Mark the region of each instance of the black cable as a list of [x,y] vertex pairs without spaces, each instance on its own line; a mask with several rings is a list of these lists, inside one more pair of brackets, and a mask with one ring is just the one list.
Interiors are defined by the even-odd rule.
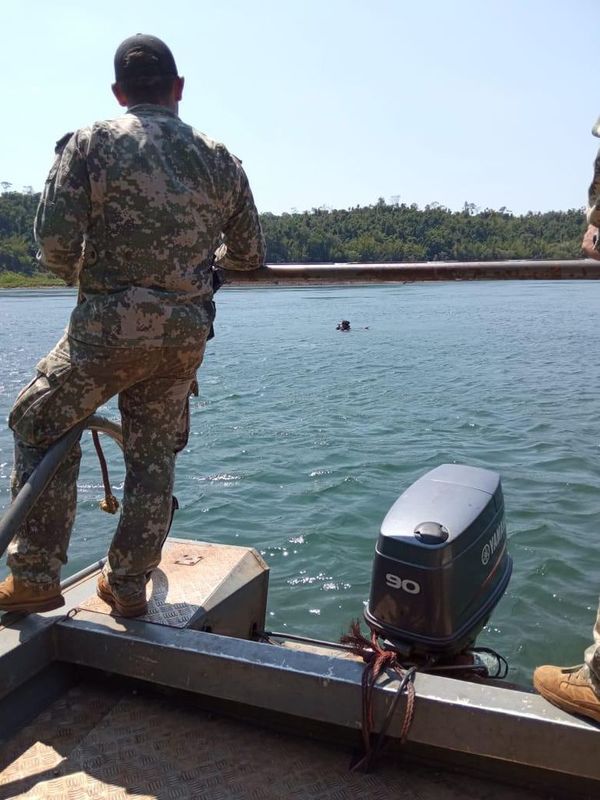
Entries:
[[490,655],[496,659],[497,666],[495,674],[489,675],[487,676],[493,679],[503,679],[507,677],[509,669],[508,660],[491,648],[481,646],[483,647],[475,647],[471,648],[471,652],[478,654],[478,653],[482,653]]
[[415,676],[417,671],[417,667],[412,667],[405,672],[400,682],[393,700],[383,722],[374,746],[371,751],[366,766],[367,770],[377,757],[386,738],[386,734],[402,694],[409,681],[414,681]]
[[270,631],[258,631],[256,635],[259,637],[273,637],[287,639],[294,641],[304,642],[321,646],[329,647],[346,651],[352,651],[352,647],[344,644],[324,640],[320,640],[309,637],[301,636],[293,634]]

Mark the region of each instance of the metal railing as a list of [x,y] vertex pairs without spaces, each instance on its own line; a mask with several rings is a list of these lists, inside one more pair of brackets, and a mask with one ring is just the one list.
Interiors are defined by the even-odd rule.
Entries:
[[474,262],[446,262],[347,264],[318,264],[306,265],[292,264],[268,265],[258,270],[246,271],[223,270],[226,285],[301,285],[364,283],[396,283],[430,281],[471,280],[551,280],[600,279],[600,261],[589,259],[553,260],[538,261],[526,260]]

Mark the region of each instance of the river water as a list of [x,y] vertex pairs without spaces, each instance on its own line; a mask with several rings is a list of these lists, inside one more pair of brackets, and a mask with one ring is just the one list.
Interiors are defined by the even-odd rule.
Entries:
[[[176,490],[180,505],[172,535],[257,547],[271,568],[268,627],[335,640],[361,612],[368,594],[373,551],[381,520],[398,495],[423,473],[441,463],[456,462],[498,470],[502,475],[514,572],[511,583],[478,642],[493,647],[509,658],[512,680],[529,684],[532,667],[541,663],[577,663],[590,639],[600,585],[600,414],[600,282],[464,282],[336,288],[223,289],[218,296],[217,336],[209,345],[199,376],[200,396],[191,400],[192,432],[188,447],[179,457]],[[4,422],[17,390],[32,376],[34,363],[58,340],[76,298],[71,290],[0,291],[0,506],[7,505],[12,443]],[[102,492],[98,465],[88,440],[80,475],[78,516],[64,577],[105,554],[116,520],[96,508]],[[122,488],[123,471],[116,446],[105,446],[114,486]],[[334,328],[342,317],[351,321],[352,332],[340,333]],[[114,401],[101,410],[115,419],[118,414]]]

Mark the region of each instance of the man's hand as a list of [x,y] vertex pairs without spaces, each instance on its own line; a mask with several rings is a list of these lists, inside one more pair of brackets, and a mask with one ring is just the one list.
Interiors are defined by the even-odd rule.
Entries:
[[589,225],[583,238],[582,245],[582,249],[585,255],[596,260],[600,260],[600,252],[597,248],[596,242],[598,241],[599,229],[593,225]]

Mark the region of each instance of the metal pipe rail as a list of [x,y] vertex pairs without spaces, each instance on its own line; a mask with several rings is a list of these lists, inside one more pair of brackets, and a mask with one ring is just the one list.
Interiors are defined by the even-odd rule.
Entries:
[[549,280],[600,279],[600,261],[589,259],[555,261],[538,261],[526,260],[475,262],[423,262],[419,263],[325,264],[300,265],[294,264],[269,265],[257,270],[245,271],[222,270],[225,285],[289,285],[294,286],[328,284],[375,283],[397,283],[431,281],[472,280]]
[[99,415],[93,414],[72,428],[51,446],[40,463],[31,474],[0,520],[0,557],[3,555],[19,527],[24,523],[36,502],[57,471],[61,463],[78,440],[85,429],[95,430],[107,434],[123,449],[123,440],[121,426]]

